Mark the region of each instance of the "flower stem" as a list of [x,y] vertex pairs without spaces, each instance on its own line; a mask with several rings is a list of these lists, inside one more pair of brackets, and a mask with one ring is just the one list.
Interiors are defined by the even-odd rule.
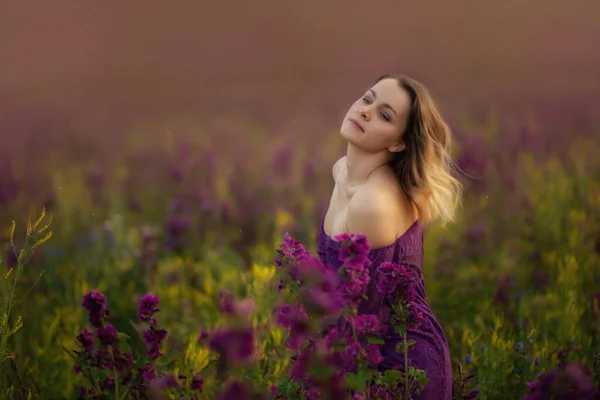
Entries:
[[409,379],[408,378],[408,349],[407,336],[407,332],[406,329],[403,335],[404,347],[404,381],[403,398],[404,400],[408,400],[408,394],[409,396],[408,389],[409,391],[408,383]]

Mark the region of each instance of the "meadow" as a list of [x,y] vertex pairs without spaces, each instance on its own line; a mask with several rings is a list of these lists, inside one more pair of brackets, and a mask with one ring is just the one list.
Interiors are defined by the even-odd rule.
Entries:
[[[315,347],[309,369],[297,371],[305,342],[338,315],[324,305],[331,299],[320,292],[319,302],[305,289],[328,278],[304,257],[304,250],[316,255],[316,237],[332,185],[331,164],[340,154],[340,140],[334,132],[312,148],[296,136],[275,140],[256,127],[249,127],[233,155],[225,157],[211,135],[166,135],[149,145],[142,133],[132,134],[126,146],[95,158],[69,158],[52,151],[43,160],[2,158],[4,172],[0,179],[2,238],[2,315],[0,349],[0,391],[2,398],[64,399],[93,394],[90,398],[143,398],[252,399],[314,398],[319,390],[325,398],[410,398],[396,389],[409,381],[406,375],[377,376],[360,350],[341,367],[328,356],[347,350],[346,345]],[[457,125],[454,152],[466,190],[457,222],[443,227],[435,224],[425,230],[425,281],[427,297],[449,340],[454,369],[456,399],[593,399],[600,384],[600,146],[597,140],[599,127],[580,125],[555,131],[532,124],[507,123],[501,116]],[[304,266],[302,279],[290,278],[295,264]],[[348,238],[350,248],[360,241]],[[353,361],[359,367],[344,370]]]

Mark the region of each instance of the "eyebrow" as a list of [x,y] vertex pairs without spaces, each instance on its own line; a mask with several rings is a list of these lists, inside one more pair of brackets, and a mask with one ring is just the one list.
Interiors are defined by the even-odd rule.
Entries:
[[[397,114],[395,110],[387,103],[384,103],[383,105],[384,107],[389,109],[396,114]],[[376,100],[377,97],[377,95],[376,93],[373,89],[369,89],[370,92],[372,92],[373,96]]]

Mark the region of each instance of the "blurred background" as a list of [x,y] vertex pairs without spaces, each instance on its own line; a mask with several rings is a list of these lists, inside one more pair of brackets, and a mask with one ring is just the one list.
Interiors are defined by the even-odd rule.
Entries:
[[[387,71],[400,71],[423,81],[435,95],[446,115],[454,120],[472,112],[499,109],[522,116],[545,106],[568,118],[573,110],[583,106],[582,113],[598,109],[600,55],[595,44],[600,33],[596,17],[600,7],[596,1],[509,1],[486,3],[471,1],[400,2],[384,0],[369,4],[360,1],[291,3],[272,0],[261,0],[250,3],[235,1],[210,2],[182,1],[167,7],[159,1],[131,1],[124,4],[72,1],[45,2],[7,1],[1,5],[0,43],[2,62],[0,77],[3,145],[26,135],[52,136],[54,146],[64,146],[60,131],[77,130],[77,137],[102,135],[116,142],[124,139],[123,128],[152,121],[153,130],[164,134],[163,127],[179,118],[196,119],[200,129],[209,129],[222,118],[257,122],[272,132],[295,132],[311,138],[337,128],[347,106],[378,76]],[[56,133],[31,134],[37,123]]]
[[[22,376],[35,376],[35,387],[59,397],[75,386],[68,357],[50,341],[34,338],[39,327],[52,326],[51,339],[74,348],[74,337],[85,321],[79,302],[85,288],[102,287],[125,326],[139,294],[148,290],[165,294],[164,320],[176,332],[188,321],[188,332],[199,320],[180,316],[180,304],[193,298],[194,285],[177,274],[198,274],[196,266],[174,266],[174,260],[191,259],[201,262],[215,245],[226,256],[210,268],[241,271],[256,263],[268,263],[284,232],[290,231],[312,249],[332,186],[331,165],[345,150],[336,132],[348,107],[383,73],[401,72],[420,80],[430,89],[456,134],[454,151],[467,190],[458,223],[448,228],[433,227],[426,232],[426,282],[432,305],[447,331],[455,362],[468,358],[488,399],[512,386],[517,394],[537,370],[512,378],[521,358],[506,360],[503,378],[477,354],[482,343],[502,356],[518,342],[533,337],[530,328],[536,326],[538,348],[531,341],[530,356],[546,359],[534,368],[553,366],[551,346],[578,340],[585,350],[576,358],[590,368],[598,348],[598,328],[591,328],[600,286],[598,256],[600,249],[599,189],[600,25],[600,3],[593,0],[567,1],[320,1],[286,2],[273,0],[204,2],[198,1],[161,2],[157,1],[101,2],[65,0],[46,2],[8,1],[0,3],[0,223],[7,228],[13,219],[21,226],[43,206],[53,213],[54,237],[35,255],[31,272],[23,271],[23,291],[33,283],[42,268],[45,272],[27,301],[18,307],[27,322],[12,344]],[[572,296],[573,290],[579,294],[573,319],[560,319],[561,302],[551,292]],[[503,332],[505,342],[490,343],[489,323]],[[4,264],[16,265],[6,237],[3,244]],[[573,262],[580,280],[560,280]],[[505,331],[493,324],[498,314],[507,320]],[[47,310],[46,317],[26,319],[34,311]],[[158,283],[170,276],[170,290]]]

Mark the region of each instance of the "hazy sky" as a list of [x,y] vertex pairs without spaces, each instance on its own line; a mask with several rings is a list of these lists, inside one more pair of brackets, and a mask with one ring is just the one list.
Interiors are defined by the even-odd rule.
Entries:
[[0,6],[0,102],[31,107],[58,106],[78,114],[113,107],[132,115],[180,110],[210,113],[217,109],[233,114],[247,112],[274,104],[284,108],[346,107],[349,97],[357,95],[378,75],[389,70],[406,72],[424,80],[448,110],[488,98],[548,99],[573,96],[584,98],[600,91],[600,53],[598,49],[600,4],[597,0],[446,1],[352,0],[327,1],[307,0],[297,2],[268,0],[250,1],[115,1],[65,0],[45,1],[3,0]]

